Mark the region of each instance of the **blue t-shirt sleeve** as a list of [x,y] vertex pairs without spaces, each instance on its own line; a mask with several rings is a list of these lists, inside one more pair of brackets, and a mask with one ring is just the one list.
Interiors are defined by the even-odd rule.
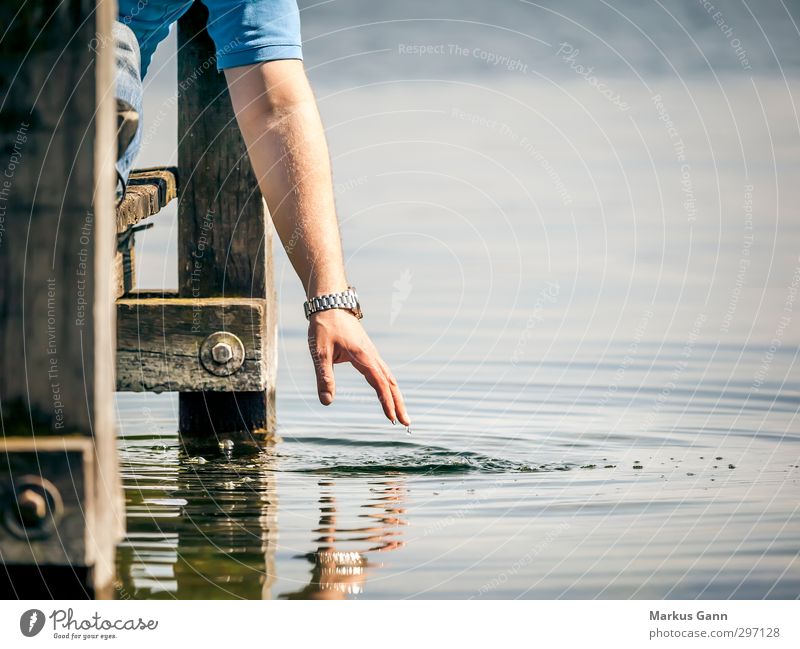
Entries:
[[[302,49],[299,12],[296,0],[204,0],[203,4],[209,9],[208,30],[215,44],[217,70],[266,61],[282,59],[302,59]],[[118,0],[118,19],[130,27],[135,34],[139,43],[141,55],[141,73],[144,77],[156,47],[168,35],[170,26],[180,18],[192,5],[192,0]]]
[[218,70],[266,61],[282,59],[302,59],[302,47],[299,12],[296,0],[203,0],[209,11],[208,30],[215,44]]

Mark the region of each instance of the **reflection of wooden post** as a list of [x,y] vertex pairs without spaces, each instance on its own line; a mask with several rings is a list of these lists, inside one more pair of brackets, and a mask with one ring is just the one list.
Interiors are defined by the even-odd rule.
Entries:
[[262,433],[273,433],[276,357],[276,317],[271,254],[271,228],[267,224],[267,214],[236,123],[223,74],[216,72],[215,48],[205,28],[208,12],[202,4],[196,2],[179,22],[178,36],[179,138],[179,164],[181,175],[181,192],[178,209],[179,227],[179,297],[198,300],[211,297],[264,299],[266,316],[263,329],[264,353],[261,361],[266,375],[266,390],[230,392],[181,392],[180,397],[180,428],[182,432],[214,434],[240,430]]
[[[277,475],[273,461],[250,456],[240,446],[230,458],[221,459],[216,441],[205,448],[194,440],[184,440],[191,454],[202,452],[204,457],[214,457],[206,463],[194,463],[176,453],[153,453],[136,446],[122,451],[122,466],[130,464],[136,483],[129,492],[129,507],[140,514],[131,519],[125,548],[120,551],[120,598],[147,598],[154,594],[186,599],[219,599],[224,598],[269,599],[275,578],[275,555],[277,543]],[[138,467],[143,463],[159,467],[142,480]],[[260,444],[251,450],[256,455],[262,449]],[[258,466],[254,469],[246,468],[251,462]]]
[[117,6],[112,0],[67,0],[59,4],[6,0],[0,9],[0,24],[10,27],[0,42],[0,340],[0,405],[2,409],[2,436],[0,440],[0,560],[0,595],[44,597],[102,596],[109,593],[114,573],[115,546],[125,524],[116,458],[113,409],[115,343],[112,274],[115,241],[114,200],[115,117],[114,112],[114,50],[110,32]]
[[[222,472],[218,464],[190,465],[183,461],[179,466],[177,484],[173,497],[183,497],[188,501],[181,511],[186,522],[179,528],[175,574],[177,599],[220,599],[229,598],[252,599],[270,599],[275,578],[275,555],[277,543],[277,493],[276,474],[273,466],[264,466],[256,473],[242,472],[235,469]],[[242,477],[252,477],[252,481],[245,482]],[[227,494],[220,489],[230,489]],[[219,482],[224,475],[226,482]]]

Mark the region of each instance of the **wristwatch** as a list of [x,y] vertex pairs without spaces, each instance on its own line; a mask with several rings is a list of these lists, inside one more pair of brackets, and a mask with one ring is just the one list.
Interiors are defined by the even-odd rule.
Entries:
[[349,311],[358,319],[364,318],[355,288],[350,285],[347,290],[342,292],[322,295],[311,298],[304,303],[305,318],[309,319],[312,314],[322,311],[333,309],[344,309]]

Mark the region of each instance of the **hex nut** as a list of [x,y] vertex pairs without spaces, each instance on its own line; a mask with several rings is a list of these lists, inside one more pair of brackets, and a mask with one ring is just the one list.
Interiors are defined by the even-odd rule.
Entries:
[[216,376],[230,376],[237,372],[244,364],[245,356],[245,349],[241,340],[234,334],[224,331],[219,331],[211,334],[203,341],[199,351],[199,358],[202,365],[208,372]]
[[211,353],[213,360],[217,363],[222,364],[226,363],[233,358],[233,351],[229,343],[223,342],[219,342],[213,346]]
[[17,503],[19,511],[20,520],[25,527],[32,527],[40,525],[46,516],[48,508],[47,502],[44,495],[30,488],[27,488],[17,495]]
[[40,540],[48,538],[56,529],[64,511],[64,505],[58,489],[52,482],[41,476],[25,475],[14,481],[11,489],[3,499],[0,509],[0,521],[11,534],[22,540]]

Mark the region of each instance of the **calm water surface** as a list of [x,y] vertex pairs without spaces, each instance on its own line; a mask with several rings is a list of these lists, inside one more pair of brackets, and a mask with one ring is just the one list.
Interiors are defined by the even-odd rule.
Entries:
[[[373,396],[351,368],[337,367],[337,401],[330,409],[319,406],[306,345],[299,284],[276,246],[276,263],[281,303],[279,441],[264,447],[222,439],[184,444],[178,437],[176,395],[117,395],[129,532],[119,552],[120,598],[450,597],[455,598],[797,598],[800,593],[800,383],[797,369],[800,273],[798,67],[798,32],[780,3],[765,5],[755,17],[736,4],[720,6],[748,53],[750,71],[699,3],[654,4],[628,2],[559,4],[503,3],[409,3],[392,8],[340,1],[303,9],[306,60],[328,131],[350,280],[358,286],[367,315],[364,323],[402,383],[414,424],[412,434],[384,422]],[[141,165],[174,161],[174,43],[159,50],[144,120],[150,123]],[[141,240],[139,283],[147,287],[176,286],[175,219],[168,212]],[[445,45],[441,53],[409,55],[399,45]],[[576,64],[588,66],[610,93],[600,93]],[[489,63],[475,48],[509,58],[502,64]],[[561,43],[580,50],[567,61]]]

